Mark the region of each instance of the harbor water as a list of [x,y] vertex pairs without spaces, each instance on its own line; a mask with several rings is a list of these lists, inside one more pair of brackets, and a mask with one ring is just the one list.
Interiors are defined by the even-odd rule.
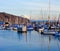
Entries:
[[8,30],[0,30],[0,51],[60,51],[60,37],[58,37],[50,35],[41,35],[39,32],[35,31],[29,31],[26,33],[17,33],[16,31]]

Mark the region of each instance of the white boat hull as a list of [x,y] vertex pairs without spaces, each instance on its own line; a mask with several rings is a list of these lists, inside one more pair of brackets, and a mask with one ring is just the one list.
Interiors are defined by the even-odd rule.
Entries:
[[52,35],[53,35],[57,32],[43,32],[43,34]]

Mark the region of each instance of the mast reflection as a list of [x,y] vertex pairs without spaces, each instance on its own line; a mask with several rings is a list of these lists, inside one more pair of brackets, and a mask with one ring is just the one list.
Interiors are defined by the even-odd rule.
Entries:
[[21,32],[20,34],[18,31],[17,36],[18,34],[18,39],[21,40],[22,36],[23,36]]
[[25,39],[26,43],[27,41],[27,33],[26,32],[22,33],[17,32],[18,38],[20,40]]

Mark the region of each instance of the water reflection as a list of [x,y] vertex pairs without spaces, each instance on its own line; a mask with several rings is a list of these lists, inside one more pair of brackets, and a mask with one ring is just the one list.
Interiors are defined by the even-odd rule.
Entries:
[[50,46],[51,36],[49,36],[48,47],[48,51],[50,51]]
[[31,31],[28,31],[29,41],[31,41]]
[[27,43],[27,33],[23,33],[25,37],[26,38],[24,38]]
[[[11,51],[18,49],[20,50],[17,51],[60,51],[60,37],[49,35],[42,35],[39,33],[35,31],[29,31],[26,33],[19,33],[12,31],[0,31],[1,32],[0,35],[0,49],[2,47],[2,49],[6,49],[8,49],[4,47],[10,47],[8,48],[12,50]],[[22,43],[21,44],[21,42],[22,42]],[[9,44],[10,44],[10,45],[9,46]],[[14,47],[14,48],[13,49],[13,47]],[[16,47],[17,47],[17,48],[16,49]],[[20,48],[18,48],[18,47],[19,47]],[[1,51],[2,50],[0,50],[0,51]],[[8,51],[9,50],[7,50],[7,51]]]
[[17,32],[18,37],[19,41],[22,37],[23,36],[22,33],[19,33]]
[[59,41],[60,41],[60,37],[57,37]]
[[54,38],[59,40],[60,42],[60,36],[58,37],[59,36],[54,36]]
[[27,43],[27,33],[26,32],[22,33],[17,32],[18,38],[19,40],[23,40],[24,39]]
[[55,39],[56,41],[57,39],[56,44],[57,42],[58,51],[60,51],[60,37],[56,36],[54,37]]

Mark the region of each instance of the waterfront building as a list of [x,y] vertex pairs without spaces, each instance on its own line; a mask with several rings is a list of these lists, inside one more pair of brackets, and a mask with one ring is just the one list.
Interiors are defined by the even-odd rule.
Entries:
[[17,16],[10,14],[4,12],[0,12],[0,21],[7,22],[10,24],[20,24],[28,22],[30,22],[29,19],[25,18],[21,16]]

